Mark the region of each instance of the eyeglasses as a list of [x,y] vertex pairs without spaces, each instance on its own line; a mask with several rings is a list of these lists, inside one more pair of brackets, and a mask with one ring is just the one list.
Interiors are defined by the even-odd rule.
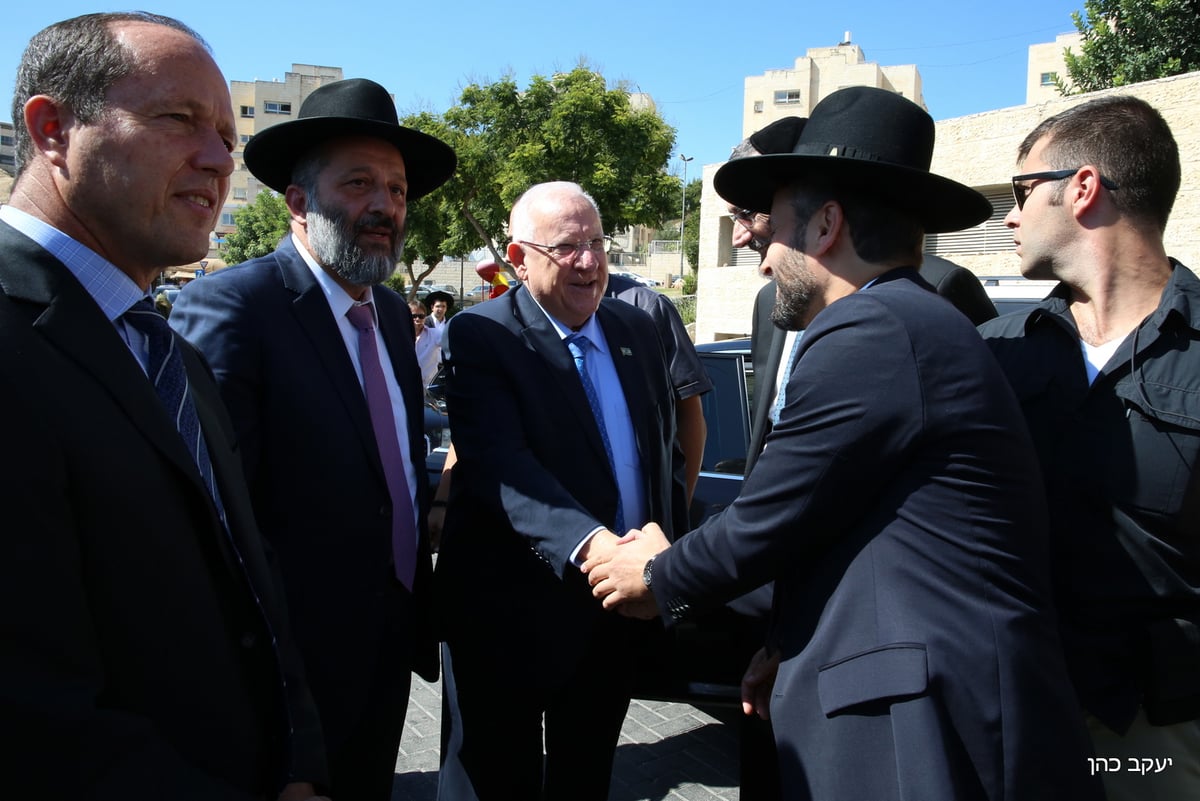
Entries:
[[601,236],[586,242],[574,243],[541,244],[523,240],[517,240],[518,242],[544,251],[560,259],[565,259],[573,257],[586,250],[596,254],[606,253],[611,238],[607,236]]
[[427,316],[426,314],[414,313],[411,315],[413,320],[424,320]]
[[769,215],[742,208],[736,208],[729,212],[727,215],[733,222],[743,224],[749,227],[754,224],[759,217],[768,218]]
[[[1022,210],[1028,196],[1037,183],[1026,184],[1022,182],[1051,181],[1058,181],[1073,177],[1083,166],[1075,168],[1037,172],[1012,177],[1012,190],[1017,209]],[[1098,178],[1102,186],[1111,191],[1117,190],[1119,185],[1102,175]]]

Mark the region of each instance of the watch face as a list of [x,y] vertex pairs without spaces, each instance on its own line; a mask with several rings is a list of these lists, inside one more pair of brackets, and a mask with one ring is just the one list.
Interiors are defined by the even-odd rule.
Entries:
[[652,587],[652,567],[655,557],[652,556],[645,564],[642,577],[645,585],[648,589]]

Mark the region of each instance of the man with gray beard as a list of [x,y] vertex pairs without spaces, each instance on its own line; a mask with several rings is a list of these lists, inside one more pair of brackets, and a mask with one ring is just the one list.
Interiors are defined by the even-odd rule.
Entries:
[[285,195],[292,227],[275,252],[192,283],[176,302],[170,323],[207,356],[232,416],[260,528],[277,551],[293,624],[323,726],[330,764],[330,795],[340,800],[388,801],[413,669],[431,681],[438,675],[437,647],[429,616],[431,561],[427,538],[421,374],[415,357],[411,314],[403,297],[379,284],[393,273],[404,246],[406,202],[433,191],[452,176],[457,161],[452,150],[436,138],[399,126],[394,105],[383,86],[357,78],[320,86],[304,101],[297,118],[260,132],[245,146],[245,165],[267,186]]

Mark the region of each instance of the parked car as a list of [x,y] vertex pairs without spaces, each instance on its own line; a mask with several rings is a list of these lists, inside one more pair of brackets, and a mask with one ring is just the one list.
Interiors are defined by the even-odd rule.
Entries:
[[610,275],[617,275],[651,288],[661,286],[661,282],[655,279],[645,277],[633,272],[617,270],[609,270]]
[[1046,297],[1058,282],[1053,280],[1029,279],[1019,276],[982,276],[985,291],[1001,315],[1022,311],[1038,303]]

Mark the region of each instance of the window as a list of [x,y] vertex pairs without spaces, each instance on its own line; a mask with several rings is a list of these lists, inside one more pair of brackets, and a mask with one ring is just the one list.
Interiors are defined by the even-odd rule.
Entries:
[[989,219],[978,225],[962,231],[933,234],[927,234],[924,251],[952,259],[957,254],[992,253],[1013,253],[1013,234],[1004,224],[1005,217],[1015,204],[1010,186],[978,189],[992,205],[993,213]]
[[753,107],[754,113],[762,113],[764,108],[764,103],[760,100],[754,102]]
[[1057,72],[1045,72],[1040,74],[1040,86],[1052,86],[1055,84],[1055,80],[1057,76]]
[[241,134],[239,138],[240,143],[244,144],[248,143],[252,136],[248,134]]
[[268,101],[264,101],[264,113],[271,114],[291,114],[291,103]]
[[778,105],[800,104],[801,100],[801,94],[799,90],[779,90],[774,93],[774,103]]
[[234,200],[247,200],[247,188],[234,187],[232,191],[232,195]]
[[234,216],[232,212],[222,212],[220,219],[220,225],[233,226],[234,224]]
[[0,145],[11,146],[15,144],[15,140],[14,136],[6,135],[0,135]]
[[244,118],[253,118],[255,115],[255,107],[242,105],[240,108],[240,116]]

